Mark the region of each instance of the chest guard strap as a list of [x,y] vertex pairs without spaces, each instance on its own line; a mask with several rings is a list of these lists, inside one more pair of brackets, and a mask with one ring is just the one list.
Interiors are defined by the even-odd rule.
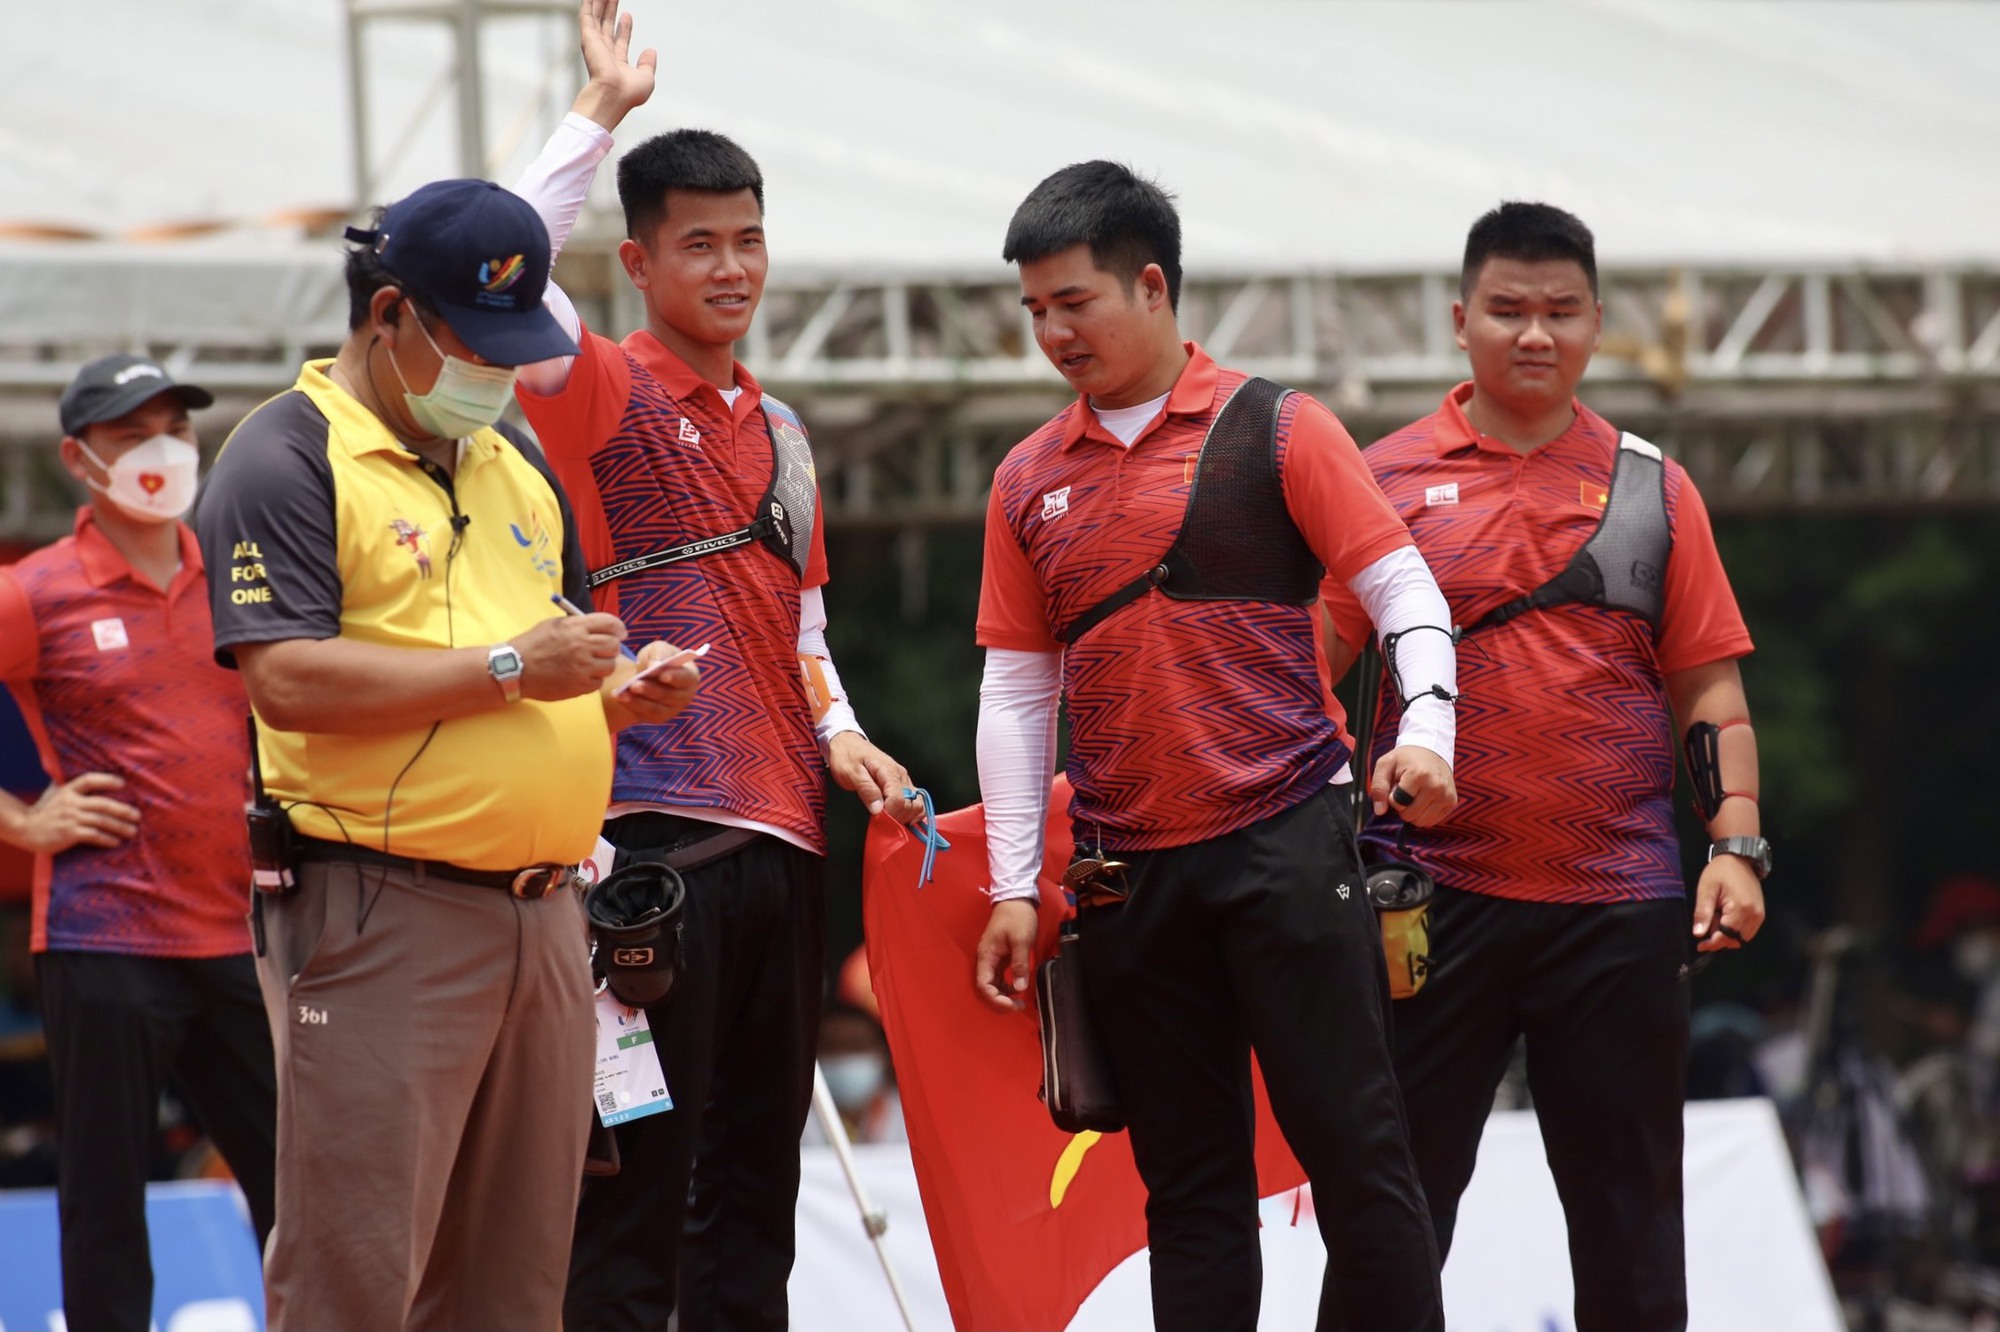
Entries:
[[1323,568],[1286,509],[1277,460],[1277,430],[1282,406],[1293,390],[1254,376],[1239,386],[1217,414],[1204,438],[1180,531],[1157,565],[1081,614],[1056,635],[1065,644],[1073,642],[1115,612],[1155,588],[1175,600],[1217,600],[1309,604],[1316,598]]
[[1568,603],[1621,609],[1641,615],[1657,634],[1664,606],[1664,577],[1673,539],[1665,501],[1663,456],[1655,445],[1626,432],[1619,443],[1605,509],[1597,527],[1559,574],[1534,590],[1489,611],[1475,623],[1454,630],[1455,641],[1528,612]]
[[816,481],[809,443],[800,418],[790,407],[767,394],[761,401],[772,451],[772,476],[751,523],[734,531],[683,543],[619,561],[590,572],[587,582],[592,589],[624,577],[760,541],[789,564],[803,581],[816,517]]

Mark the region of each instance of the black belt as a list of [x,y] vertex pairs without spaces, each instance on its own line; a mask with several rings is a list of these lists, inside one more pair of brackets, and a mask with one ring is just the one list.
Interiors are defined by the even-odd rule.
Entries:
[[543,864],[516,870],[493,871],[473,870],[445,862],[392,855],[364,846],[301,835],[296,838],[300,861],[378,865],[415,873],[420,877],[435,877],[456,883],[505,891],[518,898],[532,900],[544,897],[569,883],[573,875],[569,865]]
[[643,809],[608,820],[605,831],[607,839],[629,858],[658,860],[681,872],[703,867],[750,844],[762,835],[760,831]]

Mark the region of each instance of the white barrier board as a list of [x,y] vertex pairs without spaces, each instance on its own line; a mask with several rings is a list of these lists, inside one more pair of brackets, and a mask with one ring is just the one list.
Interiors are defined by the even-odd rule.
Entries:
[[[1689,1105],[1685,1159],[1691,1332],[1840,1332],[1843,1326],[1805,1212],[1775,1115],[1761,1099]],[[1565,1228],[1533,1114],[1498,1114],[1489,1121],[1444,1278],[1450,1332],[1574,1332]],[[799,1254],[791,1285],[792,1325],[797,1332],[893,1332],[901,1323],[832,1152],[807,1148],[799,1208]],[[951,1326],[906,1147],[857,1147],[859,1168],[876,1204],[891,1220],[886,1239],[922,1332],[950,1332]],[[1292,1226],[1294,1199],[1287,1195],[1263,1203],[1264,1296],[1261,1332],[1311,1332],[1324,1254],[1311,1220]],[[1143,1251],[1116,1269],[1087,1300],[1068,1332],[1125,1332],[1150,1326],[1147,1260]]]

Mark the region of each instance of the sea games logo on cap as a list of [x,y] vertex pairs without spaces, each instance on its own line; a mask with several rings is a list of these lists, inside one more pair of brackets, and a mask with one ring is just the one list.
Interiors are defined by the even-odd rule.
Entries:
[[516,284],[526,270],[525,255],[518,253],[508,257],[489,259],[481,263],[477,277],[480,289],[475,299],[484,304],[512,309],[517,302],[511,298],[505,298],[504,294]]

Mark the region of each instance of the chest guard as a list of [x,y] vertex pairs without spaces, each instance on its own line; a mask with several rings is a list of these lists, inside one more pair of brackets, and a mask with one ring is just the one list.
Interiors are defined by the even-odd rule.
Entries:
[[1288,514],[1277,463],[1277,429],[1282,405],[1293,391],[1263,378],[1250,378],[1239,386],[1217,414],[1204,438],[1182,524],[1175,540],[1153,568],[1090,608],[1058,632],[1058,640],[1071,644],[1116,611],[1154,589],[1175,600],[1227,600],[1306,605],[1315,600],[1324,568]]
[[761,404],[772,452],[771,477],[750,524],[742,528],[690,541],[617,562],[590,572],[588,582],[593,589],[619,578],[758,542],[789,563],[802,582],[809,557],[816,514],[816,479],[808,438],[799,416],[788,406],[766,393]]
[[1566,604],[1578,604],[1626,610],[1642,616],[1657,634],[1664,608],[1664,581],[1673,536],[1666,506],[1663,456],[1656,446],[1628,432],[1620,437],[1605,509],[1597,527],[1559,574],[1534,590],[1492,610],[1471,625],[1454,630],[1454,640],[1506,622],[1528,611]]

